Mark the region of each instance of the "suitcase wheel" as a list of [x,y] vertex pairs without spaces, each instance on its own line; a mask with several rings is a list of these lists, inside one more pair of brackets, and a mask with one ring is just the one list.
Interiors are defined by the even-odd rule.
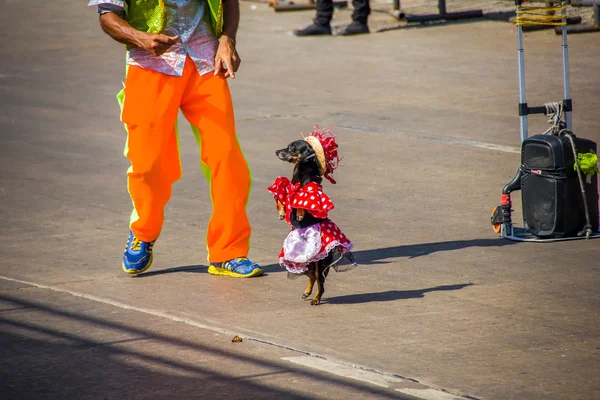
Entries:
[[502,212],[501,210],[501,206],[497,206],[492,210],[491,219],[492,227],[494,232],[498,234],[501,233],[501,224],[502,226],[501,219]]

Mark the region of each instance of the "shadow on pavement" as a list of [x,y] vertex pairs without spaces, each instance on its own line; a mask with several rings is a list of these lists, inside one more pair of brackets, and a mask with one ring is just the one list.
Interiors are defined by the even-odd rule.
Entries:
[[437,252],[459,250],[474,247],[502,247],[517,244],[518,242],[511,241],[498,238],[492,239],[481,239],[463,240],[417,244],[405,245],[376,249],[353,252],[359,265],[365,265],[387,263],[386,259],[404,257],[406,257],[410,259],[428,255]]
[[[259,380],[260,377],[287,375],[278,381],[290,379],[308,380],[318,387],[336,386],[343,390],[351,390],[357,396],[365,398],[407,399],[399,394],[368,386],[321,372],[302,369],[286,362],[271,361],[239,353],[235,350],[222,350],[183,338],[159,333],[155,330],[139,328],[128,324],[106,320],[98,316],[68,311],[55,307],[6,295],[0,295],[0,301],[7,303],[9,308],[28,307],[27,313],[4,313],[0,320],[0,391],[2,398],[19,399],[33,398],[56,399],[129,399],[136,398],[163,399],[209,399],[213,398],[244,399],[310,399],[315,397],[290,389],[281,389],[265,383],[273,380]],[[232,371],[218,369],[220,364],[229,365],[237,365]]]
[[[459,250],[472,247],[499,247],[517,244],[516,242],[494,238],[495,239],[480,239],[439,242],[395,246],[368,250],[352,251],[359,266],[364,265],[385,264],[389,263],[388,259],[392,259],[405,257],[410,259],[427,255],[438,252],[447,251]],[[273,264],[262,267],[266,272],[273,272],[286,271],[277,264]]]
[[[517,242],[495,238],[492,239],[477,239],[427,243],[395,246],[384,248],[357,251],[353,253],[359,265],[388,264],[387,259],[406,257],[410,259],[428,255],[437,252],[458,250],[473,247],[499,247],[517,244]],[[138,278],[148,277],[170,273],[186,272],[189,273],[206,273],[207,267],[202,265],[188,265],[147,272],[133,277]],[[265,273],[286,272],[279,264],[269,264],[271,265],[261,266]]]
[[439,286],[424,289],[414,290],[392,290],[383,292],[358,294],[339,296],[326,299],[323,300],[324,303],[337,304],[355,304],[371,302],[377,302],[401,300],[406,299],[423,298],[427,292],[459,290],[465,287],[473,285],[472,283],[467,283],[465,284],[459,284]]
[[148,277],[165,274],[172,273],[184,272],[191,273],[207,273],[207,266],[199,265],[190,265],[188,266],[182,266],[170,268],[159,270],[154,270],[149,272],[141,273],[143,274],[133,276],[133,278],[139,278]]

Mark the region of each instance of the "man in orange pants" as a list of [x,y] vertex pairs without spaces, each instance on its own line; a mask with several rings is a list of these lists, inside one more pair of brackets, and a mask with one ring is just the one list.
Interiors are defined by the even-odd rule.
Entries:
[[134,207],[130,223],[130,233],[122,264],[123,270],[129,274],[138,274],[148,269],[153,261],[152,248],[162,229],[165,206],[171,195],[171,185],[181,177],[176,120],[180,108],[191,125],[200,148],[202,169],[210,184],[213,213],[208,228],[209,274],[239,277],[259,276],[264,272],[247,258],[251,230],[245,209],[251,182],[250,172],[236,137],[233,106],[226,78],[234,78],[240,62],[235,46],[235,37],[239,20],[239,0],[91,0],[88,5],[98,6],[101,26],[108,35],[127,46],[127,73],[123,91],[118,96],[122,109],[121,118],[128,132],[125,154],[132,163],[128,171],[128,188]]

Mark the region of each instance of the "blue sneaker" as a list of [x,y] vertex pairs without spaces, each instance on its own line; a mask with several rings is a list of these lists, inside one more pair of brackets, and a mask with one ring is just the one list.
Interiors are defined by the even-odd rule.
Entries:
[[245,278],[263,275],[263,271],[257,263],[252,263],[247,257],[239,257],[229,261],[220,263],[211,263],[208,269],[209,274],[229,276],[240,278]]
[[145,242],[136,238],[131,230],[128,241],[123,257],[122,266],[123,271],[133,275],[141,273],[147,270],[152,263],[153,259],[152,249],[155,242]]

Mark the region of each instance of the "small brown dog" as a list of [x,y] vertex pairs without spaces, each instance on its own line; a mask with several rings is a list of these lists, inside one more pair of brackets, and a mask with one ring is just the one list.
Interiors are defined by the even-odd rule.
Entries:
[[332,201],[323,191],[321,183],[323,176],[331,182],[336,183],[331,176],[338,163],[337,145],[333,136],[329,131],[322,131],[317,127],[303,140],[292,141],[286,148],[275,151],[280,160],[294,164],[292,180],[280,176],[268,189],[276,201],[279,218],[284,219],[293,228],[285,240],[279,257],[281,266],[287,268],[289,278],[307,274],[309,282],[302,296],[305,299],[311,295],[315,282],[318,284],[317,292],[312,300],[310,305],[319,305],[324,292],[324,283],[331,267],[340,272],[341,261],[345,258],[351,268],[356,266],[352,253],[353,244],[328,217],[328,212],[334,208]]

